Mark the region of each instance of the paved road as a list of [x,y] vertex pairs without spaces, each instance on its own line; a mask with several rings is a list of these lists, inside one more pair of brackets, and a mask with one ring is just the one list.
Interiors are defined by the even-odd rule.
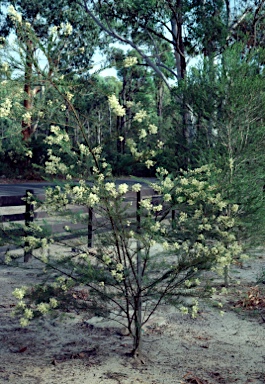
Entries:
[[[43,194],[44,192],[45,187],[51,186],[55,186],[56,184],[57,183],[41,182],[25,182],[27,183],[1,184],[0,185],[0,196],[20,196],[24,195],[27,189],[33,189],[35,194],[37,195],[39,194]],[[137,181],[130,179],[131,180],[125,179],[120,179],[115,181],[117,185],[121,184],[122,183],[126,183],[129,185],[135,184]],[[152,182],[155,181],[154,177],[147,180]],[[147,184],[144,182],[140,182],[143,186]]]
[[8,184],[0,184],[0,196],[21,196],[25,194],[26,190],[31,189],[33,189],[35,194],[43,194],[44,192],[44,188],[48,186],[52,186],[56,184],[51,183],[41,182],[30,182],[28,183]]

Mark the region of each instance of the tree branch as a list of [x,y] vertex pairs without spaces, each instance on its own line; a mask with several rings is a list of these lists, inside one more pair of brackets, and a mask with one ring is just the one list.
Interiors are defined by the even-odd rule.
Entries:
[[139,54],[146,62],[164,82],[168,88],[170,90],[170,86],[165,76],[155,63],[132,41],[122,36],[117,33],[112,29],[107,27],[96,17],[92,11],[88,8],[86,0],[83,1],[83,4],[81,1],[77,0],[77,4],[84,8],[86,13],[90,16],[97,25],[110,36],[125,44],[129,45],[139,53]]
[[241,24],[248,14],[252,12],[253,10],[253,8],[252,7],[248,7],[243,13],[238,20],[237,20],[231,25],[229,29],[230,29],[230,32],[226,38],[226,41],[228,41],[231,37],[233,31]]

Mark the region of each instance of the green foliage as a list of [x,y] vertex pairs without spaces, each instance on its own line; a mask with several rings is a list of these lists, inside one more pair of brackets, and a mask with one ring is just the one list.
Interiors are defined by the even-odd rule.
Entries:
[[207,162],[215,164],[222,172],[220,176],[216,175],[216,181],[221,185],[224,195],[229,200],[240,205],[241,229],[242,240],[247,241],[250,245],[254,242],[262,243],[264,236],[264,210],[263,197],[264,175],[264,124],[263,120],[264,112],[264,82],[262,74],[263,70],[256,58],[256,52],[250,52],[244,55],[244,44],[239,44],[227,49],[223,54],[221,62],[215,64],[210,60],[206,60],[197,68],[193,70],[187,79],[185,92],[187,97],[198,117],[198,123],[196,142],[194,146],[194,159],[203,164]]

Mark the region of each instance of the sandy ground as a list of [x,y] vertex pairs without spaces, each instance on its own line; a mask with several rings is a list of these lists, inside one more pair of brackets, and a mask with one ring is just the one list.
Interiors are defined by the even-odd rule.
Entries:
[[[265,264],[265,251],[259,251],[243,267],[235,266],[231,273],[233,280],[229,289],[229,293],[218,298],[224,303],[224,316],[220,316],[219,311],[203,302],[200,303],[200,313],[196,319],[181,315],[174,307],[162,306],[144,329],[144,352],[148,358],[145,364],[137,363],[126,354],[131,350],[132,340],[122,334],[121,329],[110,323],[102,322],[88,313],[70,314],[63,316],[61,320],[43,319],[34,322],[27,328],[21,328],[17,320],[10,316],[15,303],[11,292],[17,287],[38,282],[38,271],[32,262],[25,264],[21,261],[19,267],[14,267],[0,264],[0,383],[29,384],[172,384],[188,383],[201,384],[233,383],[242,384],[251,383],[256,384],[265,383],[265,308],[246,309],[235,305],[245,297],[249,287],[255,286]],[[260,290],[264,292],[265,285],[260,283]],[[235,283],[240,279],[240,284]]]

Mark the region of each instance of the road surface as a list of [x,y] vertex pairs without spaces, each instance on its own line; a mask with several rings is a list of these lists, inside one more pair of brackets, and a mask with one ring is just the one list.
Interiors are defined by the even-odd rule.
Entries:
[[[34,194],[38,195],[44,193],[45,187],[58,185],[59,184],[43,181],[45,182],[32,182],[5,184],[1,184],[1,181],[0,184],[0,196],[21,196],[25,194],[26,190],[30,189],[34,189]],[[114,182],[118,185],[124,183],[129,184],[127,185],[132,185],[139,182],[143,185],[147,185],[144,181],[140,181],[132,179],[119,179]],[[155,181],[154,177],[149,179],[145,179],[148,181],[154,182]]]

